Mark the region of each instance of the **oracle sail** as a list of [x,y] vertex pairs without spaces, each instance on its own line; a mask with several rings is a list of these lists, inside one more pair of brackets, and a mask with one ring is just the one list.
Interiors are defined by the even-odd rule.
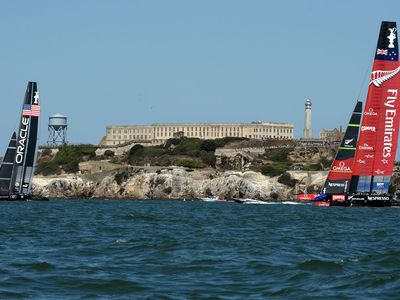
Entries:
[[322,194],[347,194],[349,190],[352,176],[352,171],[354,163],[356,151],[356,148],[361,120],[362,108],[362,102],[357,101],[342,141],[339,148],[334,161],[332,164],[331,168],[322,190]]
[[360,133],[353,170],[353,174],[349,193],[387,194],[393,169],[396,152],[398,138],[400,106],[399,100],[400,78],[398,74],[400,70],[398,55],[397,28],[395,22],[388,22],[384,21],[381,26],[368,92]]
[[31,184],[36,160],[37,146],[38,124],[40,113],[39,95],[36,82],[28,82],[22,109],[19,129],[16,136],[15,133],[11,140],[5,156],[4,161],[0,169],[0,199],[26,199],[30,197],[31,191]]

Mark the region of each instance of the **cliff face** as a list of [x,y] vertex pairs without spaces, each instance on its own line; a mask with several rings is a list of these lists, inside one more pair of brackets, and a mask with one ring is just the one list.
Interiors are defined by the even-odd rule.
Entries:
[[[35,195],[53,198],[93,198],[150,199],[191,199],[204,197],[217,196],[228,198],[256,198],[265,200],[276,199],[286,200],[292,197],[293,189],[277,182],[277,177],[271,178],[252,171],[242,172],[231,171],[219,172],[212,169],[206,169],[190,171],[183,168],[176,167],[154,171],[129,171],[118,177],[116,172],[110,172],[96,177],[83,175],[41,176],[35,176],[33,180],[33,191]],[[326,176],[326,172],[314,172],[312,178],[312,184],[321,185]],[[307,171],[302,174],[298,172],[292,177],[299,178],[307,177]]]

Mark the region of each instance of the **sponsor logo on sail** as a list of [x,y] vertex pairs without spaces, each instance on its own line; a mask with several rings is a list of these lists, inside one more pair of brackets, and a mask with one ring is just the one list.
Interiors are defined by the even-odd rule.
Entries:
[[26,144],[26,140],[28,132],[29,122],[29,117],[22,117],[21,123],[21,127],[19,133],[17,149],[17,152],[15,158],[15,162],[20,165],[23,161],[25,152]]
[[374,126],[362,126],[361,129],[362,132],[367,131],[376,132],[376,127]]
[[371,151],[375,149],[371,146],[365,143],[363,144],[365,145],[360,145],[359,148],[361,150],[371,150]]
[[383,175],[385,172],[379,169],[374,172],[378,175]]
[[374,158],[374,155],[370,154],[367,154],[363,157],[368,158]]
[[328,182],[328,186],[331,187],[344,187],[345,185],[344,183],[340,183]]
[[387,97],[384,104],[386,108],[385,115],[385,121],[383,147],[383,152],[382,154],[384,158],[390,158],[392,154],[393,141],[393,133],[397,130],[394,128],[395,124],[395,119],[397,111],[396,110],[395,104],[397,100],[398,90],[396,89],[387,89]]
[[345,195],[332,195],[332,200],[335,201],[345,201]]
[[36,90],[35,95],[33,98],[34,98],[34,104],[38,104],[39,96],[39,92],[37,91]]
[[376,183],[377,187],[380,188],[384,187],[384,183]]
[[361,159],[360,159],[356,161],[360,164],[366,164],[366,161]]
[[398,73],[400,72],[400,67],[396,68],[397,69],[387,71],[385,70],[376,70],[371,73],[371,80],[369,84],[369,85],[373,84],[374,86],[379,88],[384,82],[392,78]]
[[373,108],[369,108],[369,110],[364,113],[364,115],[369,116],[377,116],[378,113],[373,110]]
[[333,166],[332,170],[334,171],[338,171],[345,172],[351,171],[351,168],[347,166],[346,166],[345,162],[341,161],[343,162],[340,162],[338,166]]
[[388,49],[389,48],[395,48],[394,41],[396,39],[396,35],[395,33],[397,32],[397,28],[395,27],[393,28],[389,28],[390,33],[387,37],[387,38],[389,41]]
[[344,141],[344,143],[347,147],[354,139],[353,137],[352,139],[348,139]]
[[384,159],[383,159],[380,161],[384,164],[388,164],[388,160]]

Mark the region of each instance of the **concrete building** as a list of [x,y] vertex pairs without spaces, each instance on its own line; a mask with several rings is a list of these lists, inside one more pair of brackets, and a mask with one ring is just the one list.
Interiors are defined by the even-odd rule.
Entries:
[[339,129],[335,128],[333,130],[329,130],[321,129],[320,132],[320,138],[325,142],[333,143],[335,142],[339,142],[343,139],[344,133],[342,130],[342,128],[340,125]]
[[305,123],[303,135],[303,139],[312,139],[313,135],[312,136],[311,118],[311,108],[312,104],[310,99],[307,99],[305,103]]
[[106,129],[106,134],[101,140],[100,145],[105,146],[113,146],[130,142],[158,144],[164,143],[167,139],[184,136],[192,138],[209,139],[214,139],[228,137],[242,137],[261,140],[271,139],[288,140],[293,140],[294,128],[293,124],[288,123],[266,122],[253,122],[251,123],[227,124],[203,124],[199,123],[187,124],[163,124],[141,125],[117,126],[108,126]]

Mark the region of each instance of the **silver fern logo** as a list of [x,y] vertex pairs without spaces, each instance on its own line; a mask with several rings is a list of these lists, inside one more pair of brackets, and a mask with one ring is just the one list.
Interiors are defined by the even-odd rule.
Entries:
[[400,72],[400,67],[390,71],[378,70],[372,72],[371,74],[371,78],[370,85],[372,84],[377,87],[379,87],[386,81],[392,78],[398,73]]

